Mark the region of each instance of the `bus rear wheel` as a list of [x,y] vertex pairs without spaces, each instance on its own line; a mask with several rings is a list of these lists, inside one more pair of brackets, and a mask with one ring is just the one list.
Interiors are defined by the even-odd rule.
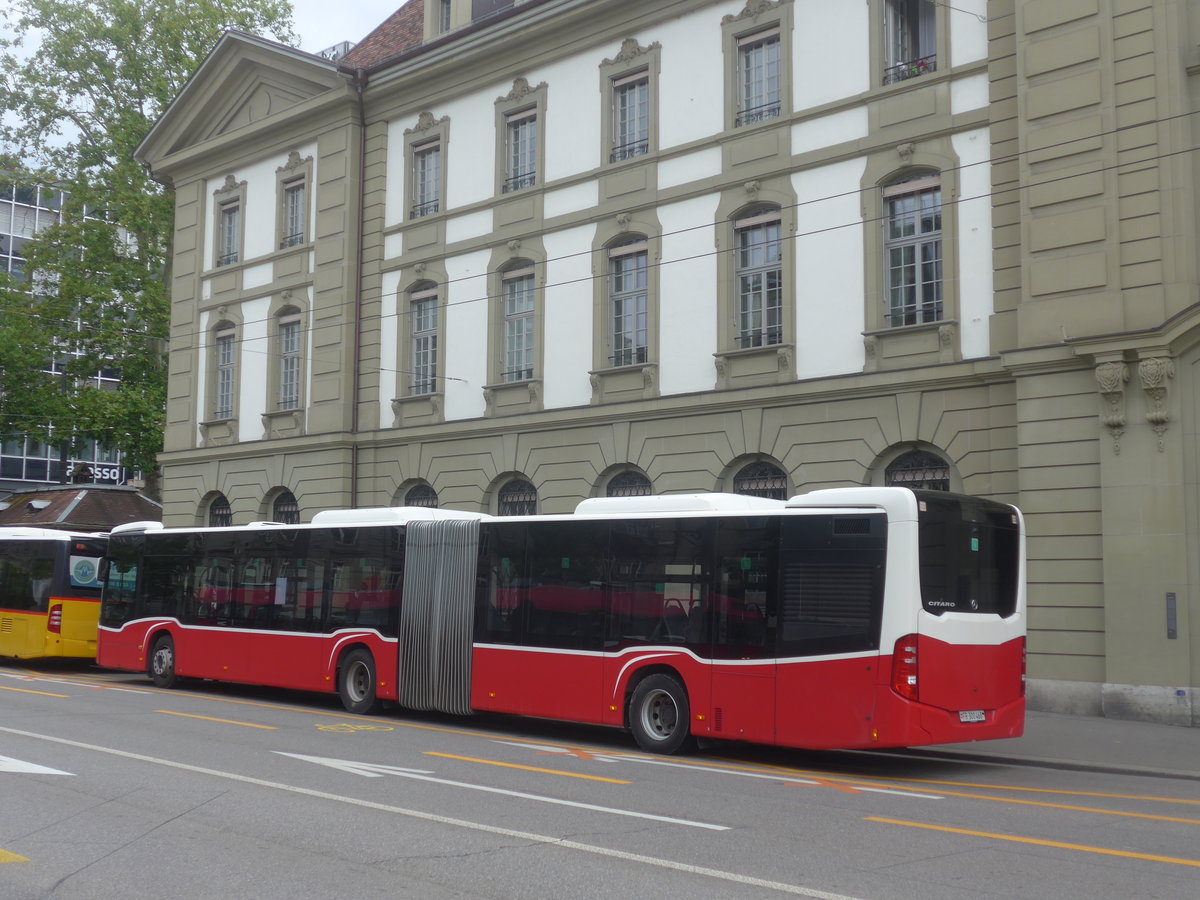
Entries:
[[629,723],[636,742],[643,751],[660,754],[671,754],[688,751],[694,747],[694,740],[690,733],[690,706],[686,690],[677,678],[670,674],[659,673],[648,676],[639,683],[632,694],[629,706]]
[[372,654],[362,648],[350,652],[342,661],[339,677],[339,694],[345,708],[352,713],[365,715],[374,712],[378,706],[376,695],[376,669]]
[[168,635],[160,635],[153,643],[149,661],[149,675],[156,686],[162,688],[173,688],[178,682],[175,664],[175,652],[172,638]]

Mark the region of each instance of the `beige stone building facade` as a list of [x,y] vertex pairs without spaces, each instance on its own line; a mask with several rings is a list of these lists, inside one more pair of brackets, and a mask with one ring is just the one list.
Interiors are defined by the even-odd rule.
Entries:
[[1200,3],[1162,0],[956,0],[874,0],[838,5],[796,0],[527,0],[522,3],[414,0],[337,62],[231,32],[220,41],[138,152],[176,192],[170,394],[162,473],[167,524],[310,518],[319,509],[411,503],[488,512],[569,512],[583,498],[611,493],[729,490],[784,496],[826,486],[893,483],[929,484],[1019,503],[1029,523],[1029,681],[1033,706],[1197,725],[1200,709],[1200,484],[1197,403],[1200,327],[1194,193],[1198,182],[1192,73],[1200,70]]

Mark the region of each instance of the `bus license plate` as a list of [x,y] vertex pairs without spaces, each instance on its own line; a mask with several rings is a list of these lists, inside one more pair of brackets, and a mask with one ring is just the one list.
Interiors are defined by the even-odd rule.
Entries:
[[959,712],[960,723],[977,723],[984,722],[986,718],[983,710],[967,710]]

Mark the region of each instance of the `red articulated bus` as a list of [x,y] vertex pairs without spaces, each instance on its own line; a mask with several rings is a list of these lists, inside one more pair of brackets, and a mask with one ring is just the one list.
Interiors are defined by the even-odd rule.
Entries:
[[119,526],[111,535],[97,660],[104,667],[146,672],[162,688],[190,677],[338,693],[350,712],[370,713],[384,700],[415,710],[509,713],[628,728],[644,751],[672,753],[703,737],[816,749],[906,746],[1020,736],[1024,725],[1025,547],[1023,519],[1015,507],[976,497],[902,488],[849,488],[818,491],[783,501],[723,494],[586,499],[572,515],[503,517],[410,508],[321,512],[309,526],[258,523],[245,527],[166,529],[154,523]]

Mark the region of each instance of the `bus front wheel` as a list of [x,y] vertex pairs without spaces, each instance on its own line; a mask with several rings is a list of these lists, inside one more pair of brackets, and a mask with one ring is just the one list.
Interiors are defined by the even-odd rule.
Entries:
[[179,682],[176,673],[174,644],[172,638],[168,635],[161,635],[154,641],[149,662],[149,674],[154,684],[161,688],[172,688]]
[[377,709],[376,686],[376,670],[372,655],[366,650],[358,649],[350,652],[343,660],[340,668],[339,687],[339,694],[345,708],[352,713],[365,715],[373,712]]
[[636,742],[643,751],[660,754],[672,754],[692,749],[695,743],[690,733],[690,706],[686,690],[677,678],[668,674],[659,673],[648,676],[639,683],[632,694],[629,707],[629,723]]

